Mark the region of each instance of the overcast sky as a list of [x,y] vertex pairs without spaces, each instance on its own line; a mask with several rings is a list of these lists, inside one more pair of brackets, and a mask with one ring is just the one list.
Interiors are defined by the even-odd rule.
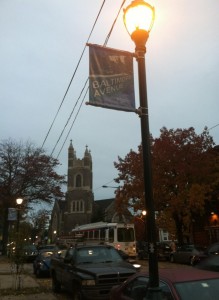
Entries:
[[[1,103],[0,116],[0,139],[31,140],[37,146],[41,147],[60,105],[84,49],[85,45],[103,1],[99,0],[0,0],[0,99]],[[147,45],[146,63],[150,129],[153,136],[158,138],[160,129],[165,126],[169,129],[194,127],[197,133],[201,133],[207,125],[216,144],[219,144],[219,111],[218,107],[219,97],[219,16],[219,0],[153,0],[147,2],[155,7],[156,17]],[[86,48],[80,64],[54,124],[45,142],[44,146],[49,156],[57,143],[54,153],[55,158],[60,151],[67,136],[67,140],[59,156],[61,166],[57,171],[61,174],[67,174],[67,151],[71,138],[78,158],[82,158],[87,144],[93,159],[93,174],[94,194],[96,200],[114,197],[114,188],[103,189],[101,185],[117,186],[112,180],[118,175],[113,163],[119,156],[124,157],[131,149],[136,150],[141,141],[140,120],[137,114],[94,107],[83,104],[76,119],[75,118],[82,100],[79,96],[88,77],[88,48]],[[89,42],[95,44],[103,45],[123,1],[119,0],[106,0]],[[123,24],[123,12],[121,11],[108,42],[107,47],[134,52],[135,46],[131,40]],[[139,107],[138,92],[138,81],[135,61],[135,77],[136,107]],[[77,101],[78,103],[63,134],[56,144]],[[125,3],[124,8],[130,4],[131,0]],[[72,125],[68,138],[67,135]]]

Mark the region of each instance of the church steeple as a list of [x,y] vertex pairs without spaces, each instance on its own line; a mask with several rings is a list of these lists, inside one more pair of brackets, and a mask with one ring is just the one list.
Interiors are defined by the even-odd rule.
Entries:
[[76,157],[75,151],[71,139],[68,151],[68,189],[66,194],[67,208],[68,213],[65,218],[66,226],[68,227],[67,223],[71,224],[72,228],[77,224],[83,224],[90,223],[92,214],[93,208],[94,197],[92,189],[93,185],[92,164],[92,160],[90,152],[87,145],[85,150],[84,155],[81,159]]
[[73,163],[75,156],[74,148],[73,147],[72,140],[70,140],[70,144],[68,150],[68,169],[73,167]]
[[91,154],[89,149],[88,151],[88,147],[86,144],[86,148],[84,154],[84,166],[90,167],[92,170],[92,159]]
[[74,165],[74,161],[75,163],[76,156],[72,142],[72,140],[70,140],[70,144],[68,150],[68,181],[67,179],[68,185],[68,190],[71,190],[73,187],[73,179],[72,172]]

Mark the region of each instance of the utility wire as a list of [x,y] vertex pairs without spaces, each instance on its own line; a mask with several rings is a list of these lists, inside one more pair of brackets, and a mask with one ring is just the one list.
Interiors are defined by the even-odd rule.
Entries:
[[219,123],[214,126],[208,129],[209,132],[210,130],[215,128],[215,127],[219,126]]
[[77,100],[74,106],[72,111],[71,112],[70,116],[69,116],[67,121],[57,141],[50,155],[52,156],[54,152],[56,147],[58,144],[58,143],[60,140],[64,132],[64,131],[68,124],[72,116],[75,109],[82,94],[86,86],[88,80],[87,80]]
[[[89,87],[90,86],[88,86],[85,94],[82,100],[79,108],[75,117],[69,130],[65,139],[59,152],[56,158],[58,159],[59,156],[66,142],[69,135],[76,120],[81,108],[87,94]],[[84,88],[86,87],[88,80],[87,78],[87,81],[85,83]]]
[[[65,144],[73,126],[75,122],[81,108],[82,104],[84,101],[88,91],[89,87],[88,85],[88,87],[85,94],[83,98],[80,106],[72,124],[62,145],[62,146],[57,156],[57,158],[58,158]],[[123,0],[116,17],[107,36],[103,45],[104,47],[106,46],[108,42],[112,32],[117,20],[120,13],[126,1],[127,0]],[[77,105],[75,105],[72,112],[71,111],[70,117],[69,117],[64,129],[63,130],[53,150],[51,155],[52,155],[61,137],[64,132],[64,130],[69,122],[74,110],[76,106]],[[80,95],[77,100],[76,104],[77,104],[82,94],[82,92],[87,84],[87,83],[89,79],[88,77],[80,94]],[[88,38],[87,42],[88,44],[88,40],[89,40]]]
[[[56,114],[48,131],[44,140],[41,148],[43,148],[44,145],[48,137],[51,130],[58,115],[63,104],[67,94],[69,90],[74,78],[79,66],[84,53],[86,48],[86,43],[85,46],[83,50],[77,65],[72,76],[66,91],[60,105]],[[102,4],[95,21],[91,31],[88,38],[87,42],[88,42],[96,24],[100,14],[102,10],[106,0],[103,0]]]
[[120,13],[122,8],[124,5],[126,1],[127,0],[123,0],[117,15],[109,32],[107,36],[103,46],[106,46],[108,42],[111,35],[113,29]]

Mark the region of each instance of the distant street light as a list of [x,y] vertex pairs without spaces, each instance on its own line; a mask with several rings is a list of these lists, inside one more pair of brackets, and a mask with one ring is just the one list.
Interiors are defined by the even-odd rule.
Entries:
[[102,188],[112,188],[117,189],[121,186],[114,186],[102,185]]
[[142,148],[144,177],[145,201],[145,208],[147,212],[146,221],[146,226],[149,249],[149,279],[146,299],[161,299],[161,294],[159,286],[158,261],[157,257],[156,236],[155,214],[153,197],[152,178],[151,156],[149,123],[148,112],[146,77],[145,60],[146,44],[149,34],[154,22],[155,14],[154,8],[150,5],[142,0],[134,0],[124,11],[124,23],[128,32],[135,44],[135,54],[138,64],[139,90],[140,103],[139,114],[141,121]]
[[56,241],[56,237],[57,231],[55,229],[53,232],[53,237],[52,241],[55,242]]
[[16,229],[17,233],[19,233],[20,219],[20,212],[23,201],[23,200],[22,198],[18,198],[17,200],[16,198],[17,209],[16,207],[17,211],[17,225]]

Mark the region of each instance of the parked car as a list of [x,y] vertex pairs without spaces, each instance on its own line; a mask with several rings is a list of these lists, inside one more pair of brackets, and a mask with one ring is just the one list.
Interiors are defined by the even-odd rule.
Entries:
[[[211,272],[197,269],[193,268],[189,269],[184,269],[159,269],[159,275],[161,294],[162,294],[161,299],[166,300],[191,300],[195,299],[202,300],[209,300],[218,299],[219,291],[219,274],[215,272]],[[115,286],[111,289],[110,296],[110,300],[142,300],[146,299],[146,295],[148,287],[149,277],[148,273],[143,273],[139,272],[134,275],[128,278],[125,282],[120,285]]]
[[112,287],[113,286],[124,281],[137,272],[136,268],[132,265],[123,260],[121,256],[113,246],[103,245],[78,245],[68,249],[64,258],[51,258],[50,270],[52,279],[52,288],[55,293],[60,292],[62,286],[64,287],[72,293],[72,299],[92,299],[104,300],[109,298],[109,294]]
[[33,262],[33,271],[36,276],[36,277],[47,276],[49,277],[50,275],[50,267],[51,257],[53,256],[54,252],[50,251],[44,251],[42,250],[37,256],[35,260]]
[[160,260],[169,260],[170,258],[170,254],[172,253],[172,249],[171,248],[170,243],[166,242],[161,242],[157,244],[158,258]]
[[200,246],[196,246],[191,244],[184,244],[186,245],[179,246],[177,247],[176,252],[172,252],[170,255],[170,262],[176,263],[180,263],[194,265],[197,263],[197,258],[202,256],[205,257],[205,250],[204,248]]
[[196,264],[196,268],[204,270],[214,271],[215,272],[219,272],[219,255],[212,255],[214,256],[210,256],[205,258],[201,260]]
[[[158,242],[157,245],[157,249],[158,259],[161,260],[169,260],[170,256],[170,254],[172,251],[172,250],[169,243],[167,242]],[[138,242],[137,246],[138,256],[139,260],[148,259],[149,254],[148,253],[148,243],[143,241],[142,242]]]
[[41,244],[43,245],[38,245],[37,247],[38,251],[41,251],[44,250],[42,251],[49,250],[47,251],[51,250],[49,251],[57,250],[60,248],[55,244]]
[[51,259],[56,257],[57,258],[64,258],[64,257],[66,253],[67,249],[58,249],[54,250],[40,250],[36,258],[33,262],[33,272],[36,276],[37,277],[47,276],[48,278],[50,275],[50,267]]
[[219,255],[219,243],[214,243],[212,244],[207,248],[205,253],[207,257],[208,256],[215,255]]
[[37,246],[30,244],[32,245],[25,245],[22,250],[24,258],[24,261],[29,262],[33,262],[37,256],[38,255],[38,251],[36,247]]
[[219,272],[219,243],[213,243],[215,244],[211,244],[206,250],[204,254],[204,255],[195,257],[195,261],[197,262],[197,267],[201,269],[203,269],[215,271]]

